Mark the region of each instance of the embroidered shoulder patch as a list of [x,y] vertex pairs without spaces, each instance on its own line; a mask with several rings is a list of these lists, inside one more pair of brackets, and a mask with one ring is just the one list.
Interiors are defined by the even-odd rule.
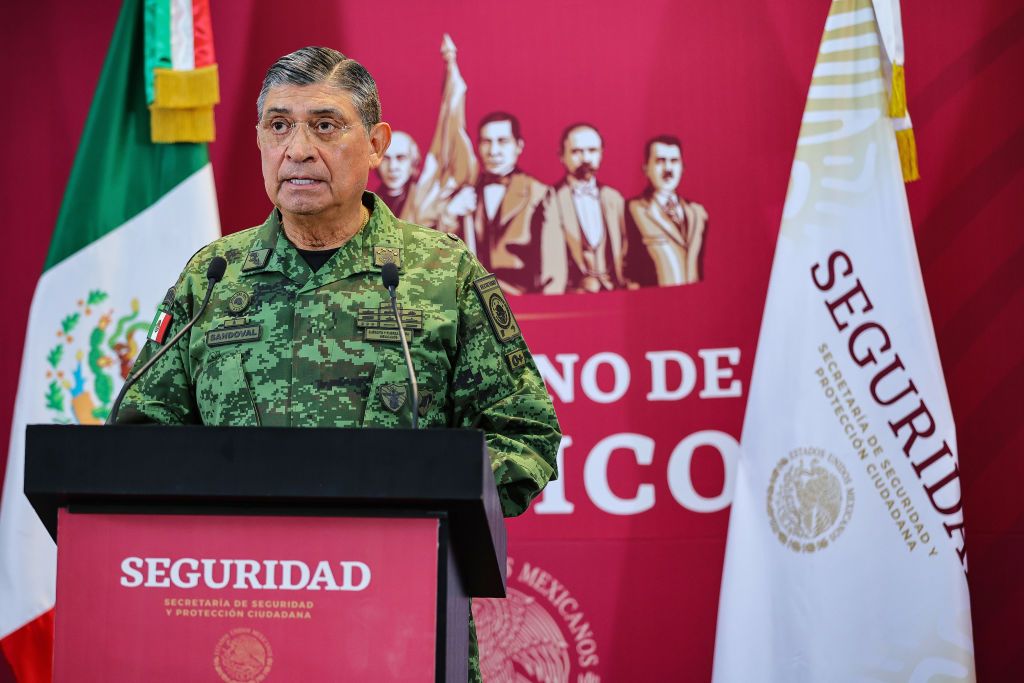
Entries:
[[473,284],[480,298],[485,313],[498,340],[503,344],[520,337],[521,332],[495,276],[488,275],[476,280]]
[[175,287],[171,286],[167,291],[162,301],[162,305],[165,309],[169,310],[173,306],[175,295]]

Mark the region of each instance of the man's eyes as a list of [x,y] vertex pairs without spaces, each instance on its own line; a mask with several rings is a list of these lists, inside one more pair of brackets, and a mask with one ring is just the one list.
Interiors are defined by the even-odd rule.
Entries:
[[346,126],[342,123],[332,119],[319,119],[312,122],[298,122],[283,118],[277,118],[270,121],[266,126],[275,133],[280,134],[288,132],[301,123],[305,123],[315,132],[319,134],[330,135],[345,129]]
[[315,122],[315,129],[321,133],[332,133],[340,130],[342,126],[338,123],[331,120],[323,119]]

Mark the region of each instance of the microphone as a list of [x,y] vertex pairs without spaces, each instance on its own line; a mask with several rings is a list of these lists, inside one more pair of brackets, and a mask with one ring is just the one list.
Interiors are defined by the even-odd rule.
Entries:
[[[223,257],[217,256],[212,259],[208,265],[206,275],[210,288],[222,279],[226,271],[227,263]],[[208,302],[209,296],[209,292],[204,302]]]
[[418,429],[419,398],[418,386],[405,331],[397,306],[395,290],[399,283],[398,267],[392,262],[388,262],[383,265],[381,272],[383,285],[389,293],[393,312],[397,322],[399,333],[407,367],[412,396],[412,429]]
[[203,314],[210,301],[214,285],[223,278],[227,264],[226,260],[220,256],[216,256],[209,262],[206,273],[207,283],[207,290],[198,312],[183,328],[170,339],[136,372],[131,375],[124,383],[112,407],[105,424],[110,425],[115,424],[116,419],[121,403],[129,388],[135,383],[165,354],[187,333]]

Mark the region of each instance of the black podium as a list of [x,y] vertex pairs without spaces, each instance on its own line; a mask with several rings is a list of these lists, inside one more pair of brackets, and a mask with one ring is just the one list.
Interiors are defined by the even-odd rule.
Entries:
[[[434,637],[434,681],[466,681],[469,597],[505,597],[506,529],[482,432],[466,430],[403,430],[131,426],[89,427],[39,425],[27,427],[25,493],[58,547],[58,571],[60,575],[65,540],[57,537],[58,514],[76,516],[151,516],[174,520],[175,516],[329,518],[410,520],[437,519],[436,630]],[[62,644],[78,634],[62,632],[60,579],[57,606],[57,665]],[[157,587],[166,585],[169,562],[155,561]],[[164,605],[177,604],[165,588],[157,589]],[[401,547],[387,551],[392,563],[401,565]],[[177,567],[178,578],[199,576]],[[131,573],[122,575],[121,586],[131,585]],[[189,560],[182,566],[198,568],[200,560]],[[231,560],[220,560],[223,569],[226,578]],[[223,680],[233,680],[217,664]],[[284,673],[271,679],[288,680]]]

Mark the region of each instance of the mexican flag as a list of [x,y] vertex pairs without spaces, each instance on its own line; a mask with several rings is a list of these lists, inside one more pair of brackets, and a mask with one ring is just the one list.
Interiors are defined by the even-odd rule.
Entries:
[[921,276],[904,184],[918,174],[903,82],[903,54],[899,8],[896,0],[834,0],[829,11],[806,103],[780,229],[751,382],[730,520],[718,618],[713,678],[716,683],[766,682],[975,680],[967,570],[967,556],[954,424]]
[[[146,89],[153,76],[146,71],[144,0],[126,0],[117,24],[67,186],[45,266],[33,298],[25,343],[0,509],[0,645],[20,681],[50,681],[56,548],[23,494],[25,425],[36,423],[101,425],[147,334],[157,306],[187,260],[198,248],[220,235],[212,172],[205,143],[154,144],[151,140],[151,108]],[[208,32],[209,14],[204,2],[184,3],[174,0],[180,25],[182,6],[188,15],[187,29]]]

